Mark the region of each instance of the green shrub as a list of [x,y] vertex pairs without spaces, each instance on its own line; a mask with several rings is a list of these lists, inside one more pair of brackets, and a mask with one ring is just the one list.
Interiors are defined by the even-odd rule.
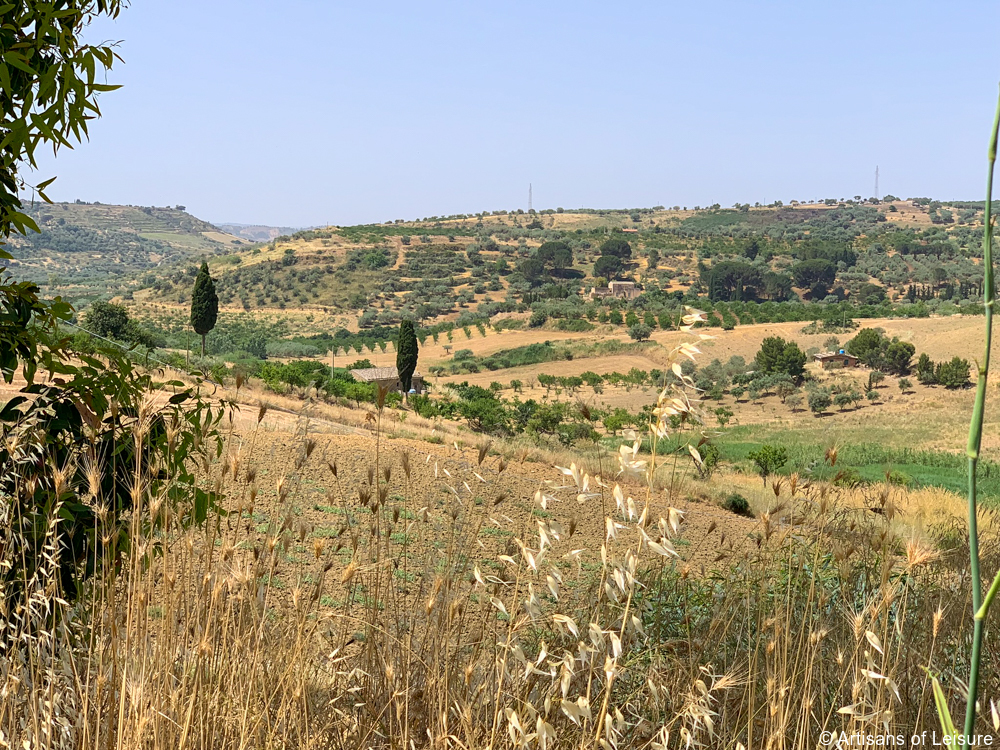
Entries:
[[779,337],[769,337],[764,339],[761,348],[757,354],[755,360],[756,371],[761,374],[784,373],[795,379],[799,379],[803,374],[806,361],[806,355],[795,343],[786,341]]
[[850,488],[858,487],[866,482],[857,470],[850,468],[840,470],[834,478],[832,483],[837,487]]
[[755,465],[757,473],[761,476],[765,484],[769,475],[773,474],[781,468],[788,461],[788,455],[787,448],[765,444],[759,449],[748,453],[747,457]]
[[592,331],[595,327],[585,319],[578,318],[572,319],[567,318],[558,320],[555,326],[559,331],[582,332]]
[[817,390],[808,395],[808,405],[810,409],[814,414],[818,415],[824,412],[831,404],[831,396],[826,390]]
[[642,341],[646,340],[650,337],[652,332],[649,327],[641,323],[635,323],[629,328],[628,333],[631,338],[636,341]]
[[913,479],[907,474],[899,470],[894,469],[888,472],[886,479],[889,484],[905,487],[909,487],[913,485]]
[[696,448],[701,458],[701,463],[695,462],[695,467],[700,479],[707,479],[711,477],[718,465],[721,453],[720,449],[715,443],[707,442]]
[[735,514],[752,518],[753,514],[749,501],[743,496],[737,493],[733,493],[726,498],[722,505],[723,508]]
[[970,365],[968,361],[955,355],[951,361],[939,363],[936,368],[935,375],[936,382],[950,389],[965,387],[970,384]]

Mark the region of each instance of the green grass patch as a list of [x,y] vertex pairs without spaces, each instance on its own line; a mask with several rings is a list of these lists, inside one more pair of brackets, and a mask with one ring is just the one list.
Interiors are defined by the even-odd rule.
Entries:
[[[886,472],[894,471],[910,479],[913,487],[936,487],[963,494],[967,491],[967,460],[964,454],[933,450],[927,450],[869,442],[854,443],[838,441],[837,464],[832,467],[823,459],[828,444],[804,439],[801,434],[791,433],[772,434],[756,426],[734,428],[716,441],[724,460],[736,464],[748,472],[754,470],[746,456],[766,444],[784,447],[788,453],[788,461],[779,473],[785,475],[796,472],[806,477],[830,481],[841,471],[853,472],[864,481],[885,481]],[[1000,464],[981,460],[978,475],[978,486],[981,496],[1000,500]]]
[[332,527],[317,527],[312,533],[313,538],[337,538],[339,529]]
[[500,537],[508,537],[513,535],[511,531],[493,526],[484,526],[479,533],[480,536]]

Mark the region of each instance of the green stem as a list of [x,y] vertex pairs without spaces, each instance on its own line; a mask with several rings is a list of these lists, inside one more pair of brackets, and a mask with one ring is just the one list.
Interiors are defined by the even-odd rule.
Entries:
[[998,572],[980,608],[974,616],[977,621],[985,620],[986,615],[995,597],[1000,591],[1000,572]]
[[[970,551],[970,561],[972,580],[973,613],[977,614],[982,606],[982,584],[979,563],[979,542],[977,524],[977,498],[976,471],[980,450],[984,416],[986,389],[991,349],[994,294],[992,244],[992,193],[994,169],[997,151],[998,133],[1000,129],[1000,100],[998,100],[988,151],[987,193],[984,208],[984,290],[985,348],[983,358],[979,365],[976,396],[970,427],[967,450],[969,482],[968,500]],[[964,731],[966,738],[971,738],[974,732],[980,666],[983,636],[983,619],[975,617],[969,681],[969,686]]]

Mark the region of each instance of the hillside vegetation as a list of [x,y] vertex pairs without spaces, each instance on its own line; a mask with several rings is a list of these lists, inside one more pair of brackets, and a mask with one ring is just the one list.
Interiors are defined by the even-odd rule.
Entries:
[[[533,311],[548,319],[597,318],[602,308],[610,313],[617,300],[587,300],[588,289],[614,279],[636,281],[642,294],[638,306],[657,314],[685,302],[712,306],[719,323],[821,318],[834,306],[848,301],[852,307],[890,309],[893,303],[922,305],[907,315],[974,302],[980,295],[977,236],[981,228],[981,211],[973,203],[918,200],[874,203],[853,201],[808,205],[670,210],[499,212],[353,227],[334,227],[305,231],[231,253],[213,267],[223,305],[234,311],[305,310],[339,316],[335,322],[352,330],[394,325],[409,316],[427,325],[450,321],[466,322]],[[154,279],[133,279],[121,287],[143,301],[183,305],[189,292],[188,269],[179,265]],[[805,310],[801,302],[821,303]]]
[[181,207],[156,207],[122,206],[78,202],[74,203],[33,204],[26,212],[36,223],[40,231],[15,238],[10,246],[14,259],[10,264],[11,272],[20,278],[29,279],[65,294],[106,293],[108,289],[122,289],[126,279],[131,279],[142,272],[174,266],[188,259],[217,254],[239,245],[242,241],[191,215]]

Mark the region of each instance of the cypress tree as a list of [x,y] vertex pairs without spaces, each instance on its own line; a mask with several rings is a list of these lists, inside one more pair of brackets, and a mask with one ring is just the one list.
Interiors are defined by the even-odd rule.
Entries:
[[411,389],[412,377],[416,369],[418,357],[418,343],[413,322],[409,320],[401,320],[396,347],[397,351],[396,364],[399,377],[402,384],[404,393],[408,393]]
[[207,262],[203,262],[196,278],[192,296],[190,321],[193,328],[202,339],[201,354],[205,356],[205,337],[216,325],[218,314],[218,298],[213,281],[209,273]]

